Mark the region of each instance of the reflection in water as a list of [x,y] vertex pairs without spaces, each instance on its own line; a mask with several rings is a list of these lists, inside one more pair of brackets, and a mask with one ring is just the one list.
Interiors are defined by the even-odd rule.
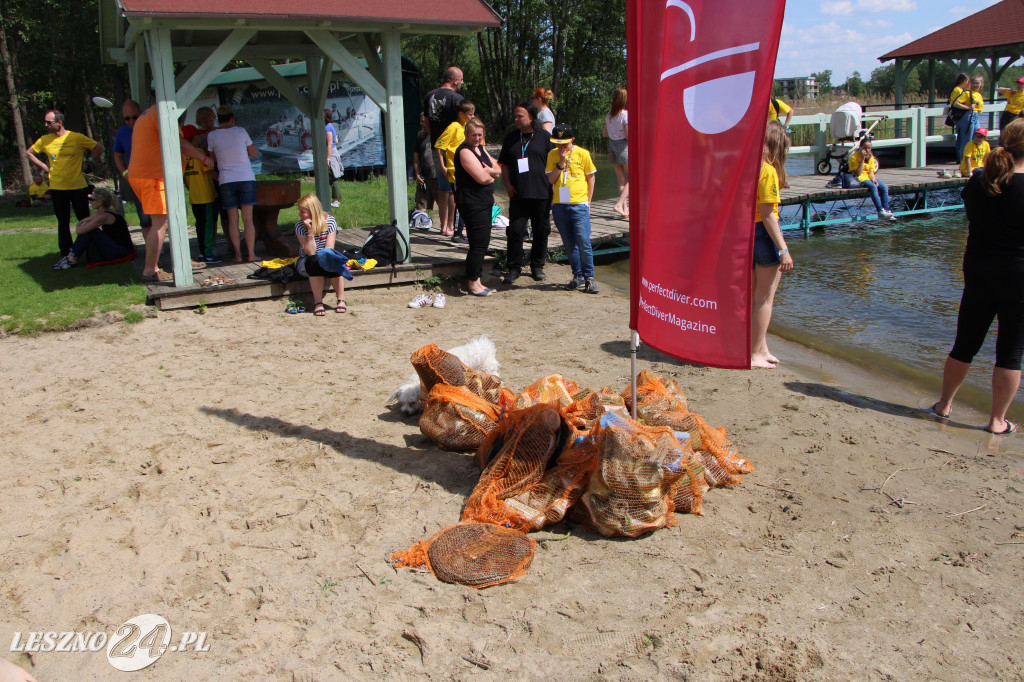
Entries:
[[[950,211],[883,224],[875,222],[835,226],[813,232],[806,240],[798,230],[787,233],[787,241],[796,264],[794,271],[783,276],[775,302],[771,332],[814,349],[852,361],[880,373],[908,379],[937,391],[944,361],[952,345],[963,281],[961,267],[967,232],[966,221],[961,211]],[[960,397],[988,413],[995,326],[976,359]],[[624,293],[628,292],[628,259],[600,267],[599,279]],[[1022,417],[1021,405],[1015,405],[1010,413]]]

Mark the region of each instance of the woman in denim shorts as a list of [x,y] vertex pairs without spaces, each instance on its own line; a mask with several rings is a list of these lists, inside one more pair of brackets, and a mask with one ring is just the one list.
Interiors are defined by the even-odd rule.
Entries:
[[753,256],[751,335],[751,367],[774,368],[779,361],[767,348],[767,333],[772,313],[774,298],[780,278],[780,273],[792,270],[794,265],[779,224],[777,207],[780,202],[779,190],[780,184],[785,182],[784,166],[789,146],[789,140],[782,125],[777,121],[768,121],[762,164],[757,191]]

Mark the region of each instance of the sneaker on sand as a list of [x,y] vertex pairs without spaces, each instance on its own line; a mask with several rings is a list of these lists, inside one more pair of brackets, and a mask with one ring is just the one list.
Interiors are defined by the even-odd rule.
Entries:
[[428,294],[420,294],[407,304],[409,308],[419,308],[432,307],[434,298]]
[[584,277],[584,283],[583,292],[595,294],[599,293],[599,288],[596,282],[593,277]]
[[575,290],[584,284],[584,278],[580,276],[575,276],[564,286],[568,290]]
[[432,306],[435,308],[444,308],[446,304],[446,299],[445,294],[439,293],[434,295],[433,296],[433,301]]

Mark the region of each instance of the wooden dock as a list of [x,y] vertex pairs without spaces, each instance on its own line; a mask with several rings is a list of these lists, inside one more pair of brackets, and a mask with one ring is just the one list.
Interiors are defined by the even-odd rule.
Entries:
[[[195,307],[199,305],[282,297],[286,295],[303,294],[309,291],[308,281],[302,280],[283,283],[271,283],[263,279],[248,279],[259,268],[258,263],[225,263],[194,271],[195,283],[182,287],[153,283],[147,284],[148,298],[161,310]],[[353,271],[354,279],[345,283],[346,289],[417,282],[433,276],[463,276],[467,245],[453,245],[435,229],[428,231],[410,229],[411,261],[396,266],[393,272],[390,266],[364,271]],[[594,201],[591,212],[592,240],[596,252],[625,251],[628,247],[628,223],[612,210],[615,199]],[[338,250],[361,246],[369,230],[361,228],[344,230],[339,233],[336,246]],[[493,253],[506,251],[505,230],[493,229],[489,251]],[[202,282],[212,276],[232,280],[231,284],[202,287]],[[549,250],[561,248],[561,240],[552,222],[552,233],[549,239]],[[495,257],[489,254],[484,264],[493,264]],[[135,265],[141,272],[142,258],[136,258]],[[258,255],[263,245],[257,247]],[[291,231],[282,228],[282,233]],[[192,254],[196,251],[192,243]]]

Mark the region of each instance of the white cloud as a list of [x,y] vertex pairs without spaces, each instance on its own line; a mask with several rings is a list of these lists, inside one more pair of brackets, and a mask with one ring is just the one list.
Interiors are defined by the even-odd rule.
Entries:
[[854,10],[853,3],[846,0],[836,0],[821,3],[821,13],[827,16],[848,16],[852,14]]
[[888,28],[893,26],[893,22],[887,19],[878,19],[874,20],[868,19],[863,19],[858,23],[866,28]]
[[805,28],[798,28],[788,21],[783,24],[779,54],[776,65],[776,76],[783,77],[806,75],[826,69],[833,70],[833,83],[843,82],[854,71],[859,71],[866,80],[873,69],[883,65],[876,58],[912,40],[913,36],[906,32],[896,35],[861,30],[832,21],[821,23]]
[[830,16],[849,16],[859,12],[875,13],[886,12],[909,12],[916,9],[918,4],[913,0],[824,0],[820,6],[820,10],[823,15]]

